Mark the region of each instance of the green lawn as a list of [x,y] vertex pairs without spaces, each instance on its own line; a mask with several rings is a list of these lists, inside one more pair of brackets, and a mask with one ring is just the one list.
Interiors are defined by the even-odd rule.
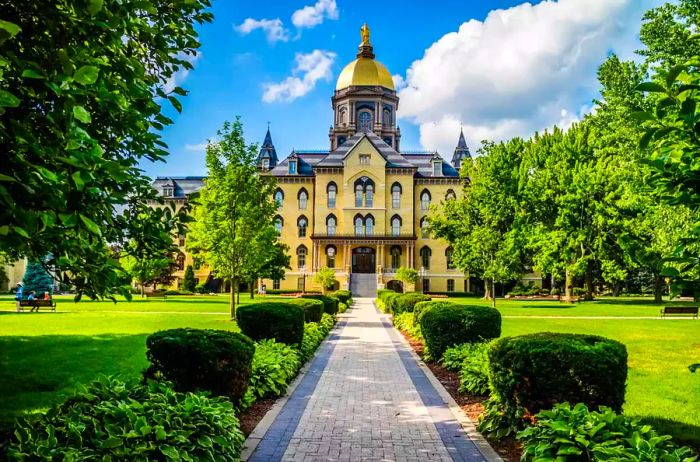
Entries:
[[[100,373],[119,375],[124,378],[136,378],[145,366],[145,337],[154,331],[176,327],[237,329],[236,324],[228,321],[228,296],[173,297],[163,300],[140,300],[116,303],[84,301],[76,304],[68,297],[58,298],[58,313],[14,313],[14,301],[7,296],[0,297],[0,425],[6,427],[18,413],[44,408],[73,391],[78,384],[88,382]],[[628,347],[630,368],[625,413],[651,419],[659,429],[700,447],[700,374],[691,374],[686,366],[700,360],[700,320],[614,319],[614,317],[658,316],[659,307],[645,299],[612,299],[568,305],[557,302],[513,301],[499,300],[498,307],[504,315],[503,335],[512,335],[541,331],[592,333],[617,339]],[[475,298],[449,300],[454,302],[485,305],[490,302]],[[562,316],[603,316],[611,319],[561,319]],[[241,295],[241,303],[251,303],[247,295]],[[530,319],[510,316],[539,316]],[[283,297],[269,296],[265,299],[278,299]],[[256,296],[255,302],[265,300]]]
[[[136,299],[131,303],[123,301],[117,303],[85,301],[75,304],[70,297],[58,297],[57,313],[45,312],[16,314],[14,301],[8,296],[0,297],[0,398],[0,428],[8,426],[15,416],[22,412],[43,409],[74,391],[79,384],[88,382],[100,374],[113,374],[126,379],[136,378],[147,365],[145,357],[145,339],[150,333],[167,328],[187,327],[237,330],[237,325],[229,320],[227,296],[172,297],[165,300],[147,300]],[[240,298],[243,304],[252,303],[247,294]],[[265,299],[281,298],[268,295]],[[257,296],[254,302],[265,300]]]

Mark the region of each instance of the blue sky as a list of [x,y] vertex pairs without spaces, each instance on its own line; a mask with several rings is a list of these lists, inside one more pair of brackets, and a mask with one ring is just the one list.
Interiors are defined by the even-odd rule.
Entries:
[[264,2],[217,0],[213,5],[214,22],[200,27],[201,53],[194,63],[194,70],[177,76],[177,83],[189,90],[181,115],[167,109],[174,122],[163,134],[171,153],[166,163],[141,165],[150,176],[205,175],[203,145],[225,121],[241,115],[248,142],[262,142],[268,121],[279,156],[284,157],[294,148],[326,149],[332,116],[330,100],[339,71],[355,57],[361,23],[368,22],[377,59],[385,64],[401,85],[400,120],[403,149],[436,149],[449,159],[462,125],[473,153],[482,139],[505,139],[515,136],[526,136],[555,124],[568,125],[590,109],[591,100],[598,94],[594,71],[611,51],[629,58],[636,47],[641,12],[660,2],[656,0],[563,0],[532,5],[514,1],[382,1],[312,0]]

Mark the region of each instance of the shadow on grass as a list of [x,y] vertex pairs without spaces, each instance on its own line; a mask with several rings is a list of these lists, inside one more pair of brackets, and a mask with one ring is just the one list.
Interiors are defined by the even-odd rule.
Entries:
[[148,334],[130,335],[107,334],[92,336],[67,335],[27,336],[0,336],[0,425],[0,429],[11,427],[15,418],[23,413],[45,408],[61,401],[71,394],[82,384],[88,383],[101,374],[118,376],[124,379],[136,379],[147,365],[145,354],[145,340]]
[[657,417],[643,417],[639,420],[645,424],[651,425],[660,434],[667,434],[672,436],[675,442],[679,444],[693,447],[695,450],[700,452],[700,426],[678,422],[668,419]]
[[675,300],[671,301],[667,300],[657,303],[648,298],[629,299],[603,298],[599,298],[595,300],[596,303],[614,305],[633,305],[637,306],[641,305],[658,307],[663,306],[696,306],[700,305],[700,302],[686,301],[681,301]]
[[38,312],[28,312],[30,311],[19,312],[7,310],[1,310],[0,315],[56,315],[69,314],[66,312],[60,312],[62,311],[58,310],[55,312],[40,311]]

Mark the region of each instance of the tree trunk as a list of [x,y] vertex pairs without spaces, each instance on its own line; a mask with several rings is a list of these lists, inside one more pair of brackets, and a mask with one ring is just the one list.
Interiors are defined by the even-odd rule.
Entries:
[[663,290],[663,281],[659,274],[654,274],[654,299],[655,303],[660,303],[664,300],[662,300]]
[[141,297],[144,298],[145,296],[145,289],[144,284],[140,284],[140,289]]
[[590,263],[589,263],[586,270],[585,275],[585,290],[586,288],[584,299],[588,301],[593,300],[593,278],[592,271],[590,267]]
[[573,278],[572,278],[569,270],[567,268],[565,276],[565,289],[564,293],[565,295],[564,300],[567,302],[572,302],[572,292]]
[[495,280],[493,277],[491,280],[491,284],[492,302],[492,307],[495,308],[496,308],[496,303],[495,284]]
[[250,290],[249,291],[250,295],[250,299],[254,299],[254,292],[255,282],[257,281],[252,281],[249,285]]
[[613,285],[613,297],[619,297],[621,291],[622,285],[622,281],[616,281]]
[[236,319],[236,305],[235,292],[234,290],[236,278],[235,277],[231,279],[230,304],[230,307],[231,321],[235,321]]
[[484,291],[485,291],[484,295],[484,299],[491,299],[492,295],[491,287],[490,283],[488,279],[484,279]]

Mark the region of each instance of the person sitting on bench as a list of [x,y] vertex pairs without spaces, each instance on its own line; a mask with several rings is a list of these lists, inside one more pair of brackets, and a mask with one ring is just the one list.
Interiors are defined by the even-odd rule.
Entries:
[[[35,291],[30,291],[29,295],[27,296],[27,300],[30,301],[35,301],[37,300]],[[31,306],[30,312],[37,312],[39,311],[39,307],[36,303],[32,303],[32,308]]]

